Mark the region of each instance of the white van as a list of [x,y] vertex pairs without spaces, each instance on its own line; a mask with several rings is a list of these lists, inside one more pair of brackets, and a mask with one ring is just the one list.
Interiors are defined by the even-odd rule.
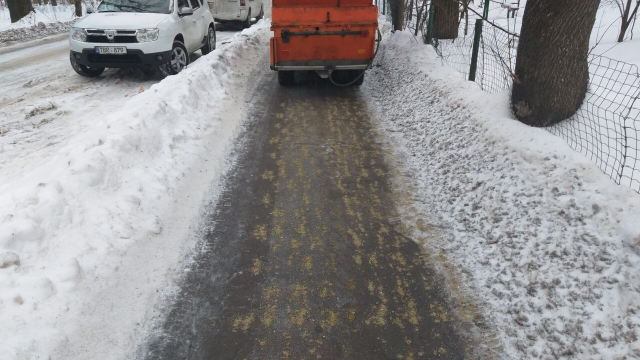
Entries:
[[216,21],[222,23],[234,21],[242,23],[243,27],[247,28],[251,26],[251,20],[253,16],[258,20],[262,19],[264,15],[264,8],[262,0],[208,0],[210,11]]

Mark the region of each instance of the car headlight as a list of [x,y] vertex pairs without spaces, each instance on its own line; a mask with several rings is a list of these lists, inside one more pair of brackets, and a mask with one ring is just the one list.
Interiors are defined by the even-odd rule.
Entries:
[[72,40],[73,39],[79,41],[85,42],[87,41],[87,37],[85,29],[81,28],[72,28],[71,33]]
[[159,29],[141,29],[137,31],[137,35],[136,35],[138,43],[139,42],[145,42],[154,41],[158,39],[159,31]]

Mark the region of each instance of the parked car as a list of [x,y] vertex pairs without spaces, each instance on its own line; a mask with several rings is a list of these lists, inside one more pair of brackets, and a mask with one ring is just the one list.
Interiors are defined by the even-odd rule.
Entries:
[[190,63],[190,54],[200,49],[205,55],[214,50],[216,45],[215,23],[205,0],[103,0],[94,12],[76,22],[70,32],[70,61],[74,71],[83,76],[94,77],[99,75],[107,68],[139,67],[148,70],[159,67],[165,75],[176,75]]
[[221,23],[232,22],[240,22],[245,29],[251,26],[252,17],[255,17],[257,21],[264,17],[264,6],[262,0],[209,0],[209,8],[215,20]]

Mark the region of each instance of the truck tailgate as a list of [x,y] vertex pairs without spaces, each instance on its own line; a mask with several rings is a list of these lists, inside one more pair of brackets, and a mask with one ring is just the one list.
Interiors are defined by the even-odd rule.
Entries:
[[274,32],[274,37],[272,41],[272,66],[278,67],[285,66],[321,66],[330,70],[333,65],[338,66],[358,65],[360,69],[372,59],[374,53],[377,24],[377,6],[305,6],[297,5],[274,7],[272,11],[272,24],[271,28]]

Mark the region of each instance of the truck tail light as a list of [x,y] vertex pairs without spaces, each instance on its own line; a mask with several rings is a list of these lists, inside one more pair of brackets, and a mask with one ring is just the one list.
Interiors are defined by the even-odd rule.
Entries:
[[246,1],[244,0],[240,0],[240,6],[246,6]]

